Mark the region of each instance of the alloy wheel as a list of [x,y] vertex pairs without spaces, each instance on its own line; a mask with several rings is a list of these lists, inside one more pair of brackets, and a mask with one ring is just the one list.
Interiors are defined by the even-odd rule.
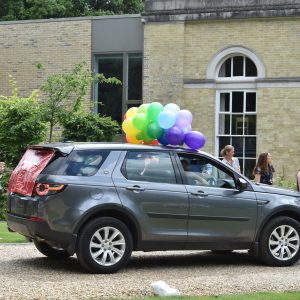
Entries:
[[269,249],[272,255],[277,259],[283,261],[288,260],[295,256],[298,253],[300,240],[298,233],[295,228],[289,225],[280,225],[274,229],[270,235],[269,240]]

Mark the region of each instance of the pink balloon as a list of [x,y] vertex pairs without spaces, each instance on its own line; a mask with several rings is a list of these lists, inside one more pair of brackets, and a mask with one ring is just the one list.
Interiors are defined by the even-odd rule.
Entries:
[[190,126],[192,122],[192,113],[190,111],[186,110],[180,110],[177,114],[176,119],[176,123],[175,125],[180,128],[184,128]]

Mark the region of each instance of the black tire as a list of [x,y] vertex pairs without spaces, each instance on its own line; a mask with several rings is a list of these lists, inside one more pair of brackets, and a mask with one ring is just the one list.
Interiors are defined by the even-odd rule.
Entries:
[[300,224],[295,220],[291,218],[287,217],[277,217],[269,222],[265,227],[261,235],[259,247],[259,257],[266,265],[282,267],[288,266],[292,265],[298,261],[300,256]]
[[60,248],[56,248],[51,246],[46,243],[35,240],[33,240],[34,244],[38,251],[42,253],[44,255],[50,258],[61,259],[65,259],[70,257],[70,254],[65,250]]
[[126,266],[131,256],[133,245],[132,236],[126,225],[119,220],[111,217],[102,217],[94,220],[85,225],[83,229],[80,232],[78,237],[76,253],[80,264],[87,270],[92,273],[103,273],[101,274],[113,273]]

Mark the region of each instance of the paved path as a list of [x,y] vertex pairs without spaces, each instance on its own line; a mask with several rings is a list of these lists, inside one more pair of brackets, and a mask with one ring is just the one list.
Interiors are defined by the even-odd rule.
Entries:
[[0,299],[91,299],[141,297],[153,295],[150,285],[153,281],[162,280],[171,286],[180,290],[183,295],[199,295],[236,293],[260,291],[277,291],[300,290],[300,263],[288,268],[275,268],[262,266],[251,258],[246,252],[235,252],[231,254],[223,255],[203,251],[173,252],[155,252],[151,253],[135,252],[127,268],[110,275],[91,275],[84,272],[75,257],[61,261],[53,260],[45,257],[36,250],[32,244],[6,245],[0,243]]

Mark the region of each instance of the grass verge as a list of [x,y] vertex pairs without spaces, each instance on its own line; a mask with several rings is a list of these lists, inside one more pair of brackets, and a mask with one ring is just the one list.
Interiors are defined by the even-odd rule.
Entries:
[[[172,300],[227,300],[300,300],[300,292],[284,292],[280,293],[274,292],[266,293],[268,292],[264,292],[262,293],[241,294],[237,295],[227,295],[205,296],[196,296],[186,297],[188,296],[165,297],[165,299]],[[154,300],[160,298],[158,297],[146,297],[142,299],[145,300]],[[128,299],[131,300],[141,300],[136,298]]]
[[7,228],[7,223],[4,221],[0,221],[0,243],[21,243],[28,242],[25,237],[17,233],[13,232],[9,232]]

